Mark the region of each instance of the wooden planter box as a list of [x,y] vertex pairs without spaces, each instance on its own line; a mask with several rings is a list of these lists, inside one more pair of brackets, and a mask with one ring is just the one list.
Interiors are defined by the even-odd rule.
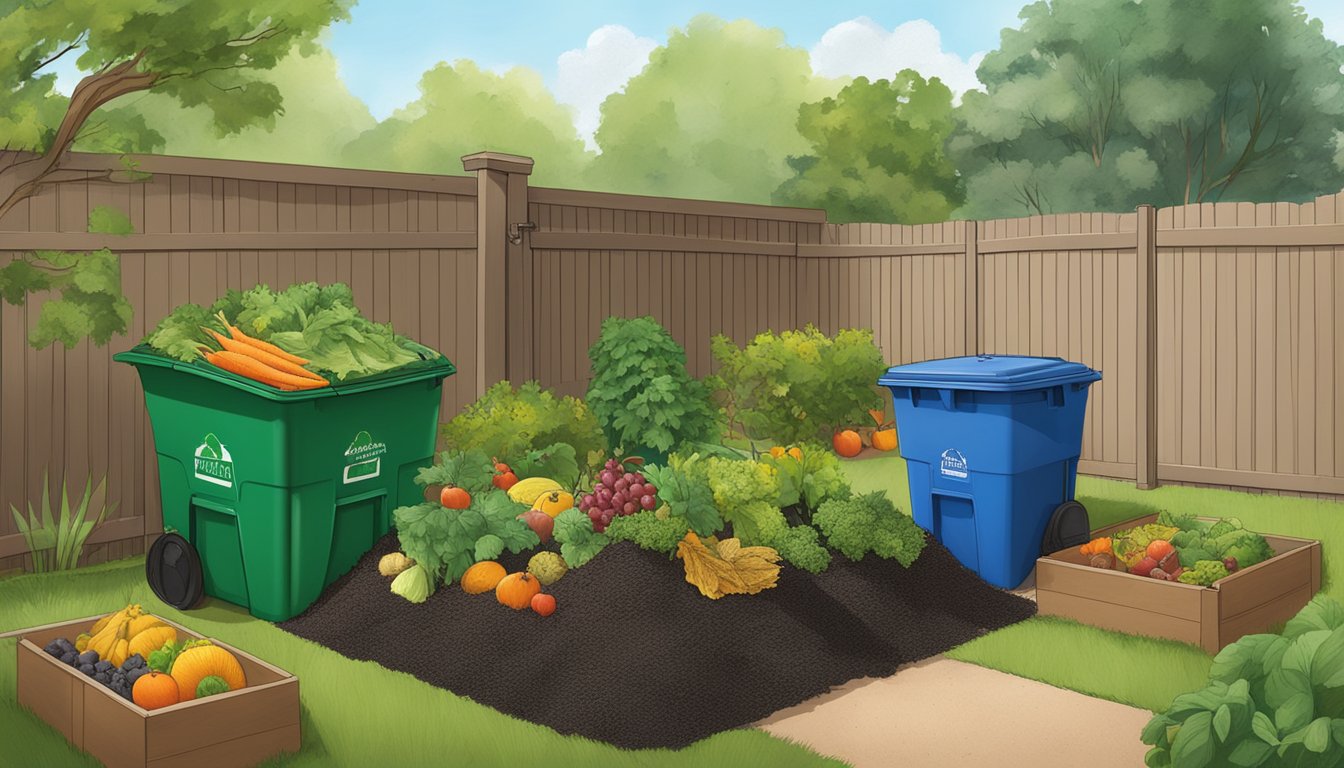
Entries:
[[[1279,536],[1264,535],[1275,554],[1273,558],[1234,573],[1210,587],[1163,581],[1115,570],[1091,568],[1075,546],[1038,559],[1036,570],[1038,614],[1061,616],[1107,629],[1192,643],[1212,654],[1245,635],[1265,632],[1294,616],[1321,588],[1321,547],[1319,541]],[[1093,536],[1101,537],[1157,520],[1154,514],[1098,530]]]
[[[224,643],[214,643],[236,655],[248,680],[245,688],[148,712],[44,652],[42,647],[59,636],[72,640],[100,617],[96,616],[17,632],[17,701],[65,735],[75,747],[85,750],[111,768],[127,766],[163,768],[178,766],[194,768],[250,766],[282,752],[300,749],[300,706],[298,678]],[[188,639],[202,636],[164,619]]]

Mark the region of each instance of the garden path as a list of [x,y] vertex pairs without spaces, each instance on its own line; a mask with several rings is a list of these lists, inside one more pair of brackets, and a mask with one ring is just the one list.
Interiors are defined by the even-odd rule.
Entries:
[[824,695],[777,713],[756,725],[770,734],[800,742],[820,753],[840,758],[857,768],[942,768],[946,766],[1032,766],[1036,768],[1141,768],[1147,747],[1139,741],[1139,733],[1153,715],[1145,710],[1095,698],[944,657],[937,656],[902,668],[890,677],[857,679]]

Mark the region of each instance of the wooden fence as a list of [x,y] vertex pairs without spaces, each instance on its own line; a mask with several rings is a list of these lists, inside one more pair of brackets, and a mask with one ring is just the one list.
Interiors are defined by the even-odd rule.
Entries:
[[[1152,486],[1162,481],[1225,485],[1279,492],[1344,495],[1344,193],[1305,204],[1208,204],[1121,214],[1077,214],[926,225],[828,224],[822,211],[528,187],[529,159],[484,152],[464,158],[465,178],[161,157],[142,157],[145,183],[69,183],[47,191],[0,218],[0,266],[33,249],[87,250],[107,245],[122,256],[123,288],[137,310],[131,329],[105,347],[30,349],[24,342],[42,296],[23,307],[0,307],[0,503],[19,505],[40,499],[45,469],[81,488],[85,477],[109,474],[108,499],[118,505],[115,519],[94,533],[93,561],[140,552],[162,526],[152,437],[135,371],[109,360],[183,301],[209,302],[227,288],[345,280],[367,315],[444,352],[460,369],[445,385],[443,415],[449,417],[494,381],[533,379],[567,394],[582,394],[589,376],[587,350],[605,316],[652,314],[685,346],[693,375],[710,373],[709,338],[722,332],[741,344],[764,329],[870,327],[890,364],[972,353],[1055,355],[1087,363],[1105,374],[1090,398],[1081,470]],[[105,204],[128,214],[136,233],[122,237],[87,233],[88,212]],[[0,570],[24,564],[23,544],[8,513],[0,516]],[[89,170],[117,167],[117,159],[83,154],[74,163]]]

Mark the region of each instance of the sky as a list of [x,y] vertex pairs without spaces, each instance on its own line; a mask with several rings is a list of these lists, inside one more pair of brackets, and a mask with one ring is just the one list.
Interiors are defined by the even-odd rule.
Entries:
[[[601,0],[568,3],[510,0],[481,3],[456,0],[364,0],[353,8],[351,21],[333,25],[324,40],[337,58],[342,79],[380,121],[418,96],[419,76],[437,63],[469,58],[484,68],[500,72],[519,65],[537,70],[560,101],[574,108],[578,130],[590,143],[601,101],[642,69],[651,50],[665,42],[670,29],[683,26],[698,13],[710,13],[726,19],[748,18],[762,26],[782,29],[788,45],[808,49],[818,75],[887,77],[908,66],[927,76],[939,76],[957,94],[979,85],[973,72],[985,52],[998,46],[1000,30],[1018,25],[1017,13],[1027,0],[889,0],[885,2],[766,2],[758,0],[709,0],[650,3]],[[1310,16],[1322,19],[1327,36],[1344,44],[1344,0],[1299,0]],[[65,70],[58,70],[58,88],[67,94],[79,77],[64,57]]]

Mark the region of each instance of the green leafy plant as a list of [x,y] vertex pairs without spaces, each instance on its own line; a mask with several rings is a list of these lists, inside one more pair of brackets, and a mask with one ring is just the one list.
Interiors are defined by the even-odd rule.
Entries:
[[224,330],[215,313],[220,313],[246,334],[274,344],[293,354],[310,360],[313,368],[331,373],[339,380],[371,376],[438,354],[395,333],[390,324],[378,324],[364,317],[357,308],[350,286],[339,282],[326,285],[310,282],[295,284],[277,293],[262,284],[242,293],[232,289],[214,303],[209,312],[199,305],[185,304],[174,309],[146,338],[146,342],[162,353],[188,362],[196,358],[196,347],[205,337],[202,325]]
[[562,483],[571,483],[571,487],[577,487],[581,480],[581,474],[574,447],[567,443],[550,444],[544,448],[531,450],[511,462],[510,467],[518,478],[541,477],[549,478]]
[[435,503],[426,503],[398,508],[392,513],[402,550],[422,568],[432,585],[441,580],[446,584],[458,580],[467,569],[476,562],[495,559],[506,549],[514,553],[535,547],[540,543],[539,537],[517,516],[526,510],[526,505],[514,502],[503,491],[491,490],[476,493],[467,509],[449,509]]
[[744,546],[768,546],[788,525],[778,505],[779,487],[777,472],[768,464],[750,459],[736,460],[710,456],[705,463],[705,471],[715,504],[726,522],[732,524],[733,535],[740,539]]
[[584,513],[572,508],[560,513],[555,519],[553,535],[556,541],[561,544],[561,556],[570,568],[577,568],[588,562],[610,543],[610,539],[606,534],[594,531],[592,522]]
[[445,451],[440,453],[437,462],[429,467],[421,468],[414,480],[423,487],[433,484],[459,487],[473,494],[490,491],[493,487],[492,480],[495,471],[493,462],[482,452],[475,450],[469,451]]
[[871,329],[840,330],[832,340],[810,324],[802,331],[762,332],[742,349],[724,335],[715,336],[711,343],[711,352],[720,365],[716,374],[706,379],[732,430],[752,440],[767,439],[782,445],[821,440],[826,442],[837,428],[867,421],[869,409],[880,407],[882,402],[875,383],[886,368],[880,349],[874,343]]
[[916,525],[911,518],[901,513],[882,492],[878,491],[845,499],[833,499],[823,503],[813,517],[814,524],[826,537],[828,544],[851,560],[860,561],[869,551],[885,559],[894,559],[907,568],[916,560],[926,544],[925,532]]
[[827,500],[849,498],[850,487],[841,470],[839,458],[833,452],[816,443],[809,443],[801,446],[801,461],[788,454],[778,457],[766,454],[761,457],[761,461],[775,469],[779,488],[778,504],[792,525],[810,525],[815,510]]
[[672,453],[667,467],[647,466],[643,467],[643,475],[658,489],[657,496],[667,508],[670,516],[684,519],[689,529],[701,536],[710,536],[723,528],[723,520],[715,504],[707,476],[702,467],[703,460],[697,453],[685,458]]
[[770,545],[779,553],[781,557],[795,567],[813,573],[820,573],[825,571],[831,563],[831,553],[820,541],[819,535],[816,529],[807,525],[796,525],[788,528],[774,537]]
[[691,529],[686,518],[652,510],[645,510],[632,515],[616,516],[606,528],[605,534],[612,542],[621,541],[631,541],[641,548],[666,554],[670,557],[675,553],[677,545]]
[[62,481],[59,517],[54,517],[49,494],[48,474],[44,471],[40,514],[29,501],[26,519],[12,504],[9,509],[33,559],[33,571],[38,573],[59,570],[70,570],[76,568],[88,537],[94,529],[116,505],[102,506],[95,517],[89,518],[89,503],[95,494],[99,500],[104,498],[106,478],[102,478],[95,492],[91,478],[87,481],[83,495],[76,508],[72,511],[68,490]]
[[[97,345],[106,344],[113,335],[124,333],[133,315],[133,308],[122,292],[120,258],[106,247],[89,253],[40,250],[17,257],[0,270],[0,296],[11,305],[23,305],[32,293],[57,292],[61,296],[42,302],[37,321],[29,334],[29,345],[36,349],[42,349],[58,341],[70,350],[86,337]],[[127,234],[133,231],[130,221],[121,210],[99,205],[90,212],[87,230],[92,233]]]
[[1149,768],[1203,768],[1212,766],[1322,768],[1344,763],[1344,609],[1335,601],[1320,594],[1288,622],[1282,635],[1266,634],[1249,635],[1224,648],[1214,659],[1206,688],[1176,697],[1169,708],[1151,719],[1140,735],[1143,743],[1153,746],[1144,759]]
[[706,442],[718,436],[716,418],[706,387],[687,373],[685,351],[651,316],[629,319],[610,317],[603,322],[600,335],[589,351],[593,374],[586,399],[610,446],[629,453],[638,448],[647,448],[666,453],[687,442]]
[[590,470],[601,463],[592,456],[605,450],[605,439],[592,412],[583,400],[569,396],[559,397],[534,381],[528,381],[515,389],[507,380],[493,385],[479,398],[441,428],[447,447],[461,450],[476,449],[509,464],[517,475],[519,461],[533,450],[556,444],[572,445],[575,456]]

